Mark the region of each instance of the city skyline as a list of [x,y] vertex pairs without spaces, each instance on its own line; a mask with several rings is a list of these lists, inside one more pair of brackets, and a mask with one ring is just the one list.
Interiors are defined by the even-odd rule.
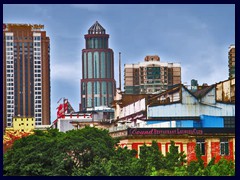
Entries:
[[84,36],[92,24],[97,21],[105,28],[110,36],[109,43],[114,52],[115,66],[115,75],[116,85],[118,88],[118,52],[121,52],[122,68],[122,91],[123,89],[123,78],[124,64],[142,62],[147,55],[159,55],[161,62],[177,62],[181,64],[182,72],[182,83],[190,84],[191,79],[197,79],[199,84],[206,83],[211,84],[228,79],[228,48],[231,44],[235,44],[235,5],[220,5],[216,4],[210,5],[168,5],[164,4],[126,5],[112,5],[108,4],[96,5],[79,4],[53,5],[31,5],[23,4],[15,5],[5,4],[3,7],[3,23],[24,23],[43,24],[48,36],[50,37],[51,94],[51,121],[56,120],[56,115],[57,101],[62,97],[68,98],[74,109],[78,110],[81,97],[80,94],[80,83],[82,76],[82,49],[84,49],[85,41]]

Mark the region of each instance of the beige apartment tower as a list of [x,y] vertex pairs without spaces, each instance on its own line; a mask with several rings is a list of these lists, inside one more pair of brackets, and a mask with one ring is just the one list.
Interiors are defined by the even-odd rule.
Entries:
[[229,79],[235,78],[235,45],[230,45],[228,53],[228,59],[229,75]]
[[181,67],[179,63],[174,63],[160,62],[160,57],[156,55],[152,55],[154,56],[146,56],[144,60],[144,62],[141,62],[137,64],[125,64],[124,67],[124,89],[126,94],[149,94],[161,92],[166,90],[170,87],[171,87],[175,84],[180,84],[181,82]]
[[50,40],[45,31],[43,31],[44,26],[37,24],[3,24],[3,127],[11,127],[13,117],[31,117],[35,118],[35,125],[50,125]]

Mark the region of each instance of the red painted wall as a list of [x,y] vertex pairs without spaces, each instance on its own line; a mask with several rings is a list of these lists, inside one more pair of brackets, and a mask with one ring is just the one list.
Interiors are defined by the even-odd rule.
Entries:
[[[189,142],[191,143],[187,143],[187,163],[190,163],[191,161],[195,161],[197,160],[196,155],[195,149],[196,145],[196,143],[194,142]],[[201,158],[203,159],[205,165],[207,165],[207,154],[208,146],[206,142],[205,147],[205,156],[204,154]]]
[[[169,148],[171,143],[166,143],[165,150],[167,152],[169,152]],[[183,144],[181,143],[175,143],[175,147],[176,145],[180,145],[180,150],[182,153],[183,149]]]
[[187,162],[190,163],[188,162],[193,161],[197,160],[195,150],[196,143],[194,142],[189,142],[191,143],[187,143],[187,151],[186,156],[187,154]]
[[[132,143],[132,149],[136,150],[137,152],[136,158],[137,157],[138,159],[138,148],[139,144],[141,147],[144,143]],[[161,143],[157,143],[158,145],[159,150],[161,150]],[[145,143],[147,144],[152,144],[150,143]]]
[[233,147],[233,142],[229,142],[229,155],[225,156],[221,156],[220,153],[220,142],[212,142],[211,145],[212,149],[211,153],[211,157],[215,157],[215,159],[216,157],[215,162],[218,162],[222,157],[228,160],[234,160],[233,154],[234,156]]
[[[214,162],[217,162],[223,157],[226,159],[230,160],[234,160],[233,143],[231,140],[229,143],[229,154],[228,156],[221,156],[220,153],[220,142],[211,142],[211,157],[216,157],[216,161]],[[185,153],[187,157],[187,162],[189,163],[192,161],[197,161],[195,149],[196,143],[194,142],[190,142],[188,143],[187,144],[187,152],[185,152]],[[208,164],[207,159],[208,144],[206,142],[205,147],[205,155],[202,156],[205,166],[206,165]],[[141,147],[144,143],[132,143],[132,149],[134,149],[138,152],[138,148],[140,144]],[[169,152],[170,142],[168,144],[167,142],[165,148],[166,152]],[[183,151],[183,144],[181,143],[175,143],[175,145],[180,145],[180,150]],[[160,144],[162,143],[158,143],[159,150],[161,150],[162,145]],[[138,158],[138,153],[137,153],[136,157]],[[150,143],[145,143],[147,144],[152,144]]]

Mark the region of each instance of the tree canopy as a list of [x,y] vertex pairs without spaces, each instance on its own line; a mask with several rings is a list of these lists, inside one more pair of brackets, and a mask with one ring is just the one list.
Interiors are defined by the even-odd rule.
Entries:
[[136,151],[128,149],[127,147],[123,148],[117,146],[118,140],[111,137],[107,130],[102,130],[92,127],[88,127],[78,130],[72,130],[65,133],[59,132],[55,129],[50,129],[46,132],[40,131],[35,131],[34,134],[30,135],[14,141],[13,146],[4,154],[3,169],[4,176],[170,176],[187,176],[226,175],[235,175],[235,167],[233,162],[222,159],[217,163],[213,159],[205,168],[198,150],[196,148],[197,156],[197,160],[186,165],[186,156],[183,152],[179,152],[177,147],[172,140],[168,151],[165,157],[160,150],[156,141],[153,141],[151,146],[143,145],[140,149],[139,158],[136,158]]

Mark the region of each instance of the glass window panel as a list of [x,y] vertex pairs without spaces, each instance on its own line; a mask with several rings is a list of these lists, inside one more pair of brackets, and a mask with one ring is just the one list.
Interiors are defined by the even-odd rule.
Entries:
[[84,70],[83,79],[87,78],[87,56],[85,51],[84,53]]
[[102,94],[107,94],[107,91],[106,82],[102,82]]
[[100,94],[100,82],[97,82],[97,94]]
[[93,68],[92,65],[92,54],[90,51],[88,54],[88,78],[93,78],[92,73]]
[[95,44],[95,48],[98,49],[99,48],[98,45],[98,38],[95,38],[94,42]]
[[85,95],[86,91],[85,93],[85,87],[86,89],[85,84],[83,81],[82,86],[82,95]]
[[87,84],[87,107],[92,107],[92,84],[93,83],[89,82]]
[[89,44],[91,44],[91,48],[94,48],[94,38],[92,38],[90,39],[91,43]]
[[111,54],[109,51],[107,54],[107,78],[111,78]]
[[101,52],[101,78],[106,78],[106,73],[105,75],[106,69],[105,71],[106,65],[105,56],[105,52]]
[[99,63],[99,53],[98,52],[94,52],[94,67],[95,65],[94,70],[94,78],[99,78],[99,68],[100,70]]

